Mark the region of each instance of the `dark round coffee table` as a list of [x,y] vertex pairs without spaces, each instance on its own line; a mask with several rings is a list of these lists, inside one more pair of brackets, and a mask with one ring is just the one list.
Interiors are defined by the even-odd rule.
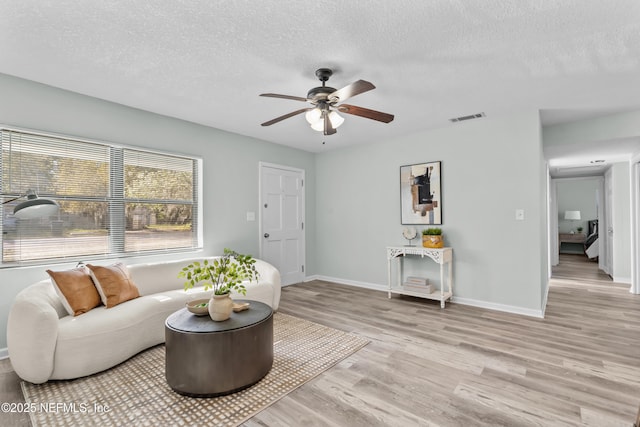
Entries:
[[266,304],[251,300],[237,300],[234,302],[250,302],[250,309],[232,314],[230,319],[220,322],[213,322],[209,316],[196,316],[184,308],[170,315],[165,322],[166,354],[165,372],[168,385],[175,391],[184,395],[196,397],[207,397],[228,394],[244,389],[256,383],[268,373],[273,364],[273,310]]

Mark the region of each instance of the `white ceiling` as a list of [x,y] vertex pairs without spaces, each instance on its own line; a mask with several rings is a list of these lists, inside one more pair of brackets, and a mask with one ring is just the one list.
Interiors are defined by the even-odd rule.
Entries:
[[[542,116],[546,123],[573,120],[593,111],[618,111],[640,108],[640,0],[461,0],[439,1],[407,0],[296,0],[224,1],[202,0],[55,0],[0,0],[0,72],[118,103],[313,152],[357,144],[365,144],[436,127],[453,126],[447,119],[482,112],[491,118],[521,110],[554,110]],[[336,70],[328,85],[338,89],[361,78],[375,84],[377,88],[347,101],[351,104],[396,114],[390,125],[349,115],[336,135],[325,136],[310,129],[301,115],[264,128],[260,123],[306,106],[301,102],[257,96],[265,91],[304,97],[309,89],[319,84],[313,72],[321,66]]]

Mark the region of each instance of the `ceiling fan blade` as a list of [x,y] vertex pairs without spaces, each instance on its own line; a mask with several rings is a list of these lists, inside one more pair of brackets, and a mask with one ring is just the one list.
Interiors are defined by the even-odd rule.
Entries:
[[261,94],[258,96],[270,97],[286,99],[299,101],[306,102],[307,102],[307,98],[305,98],[294,96],[270,93],[263,93],[265,94]]
[[336,107],[339,111],[343,113],[350,114],[363,117],[370,119],[376,120],[381,122],[388,123],[394,119],[394,115],[352,105],[342,104]]
[[328,97],[331,102],[341,102],[347,99],[376,88],[372,83],[363,80],[359,80],[355,82],[328,95]]
[[335,128],[333,127],[331,122],[329,118],[328,112],[323,113],[324,119],[324,135],[331,135],[336,133],[337,132]]
[[299,114],[306,112],[312,109],[313,108],[304,108],[284,115],[273,119],[269,121],[262,123],[261,126],[269,126],[276,123]]

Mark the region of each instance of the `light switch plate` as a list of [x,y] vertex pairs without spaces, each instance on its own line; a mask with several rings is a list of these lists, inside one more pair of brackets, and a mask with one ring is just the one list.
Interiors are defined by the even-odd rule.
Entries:
[[521,221],[525,219],[525,213],[524,209],[516,209],[515,214],[515,219]]
[[255,221],[255,212],[248,211],[246,214],[246,219],[248,222]]

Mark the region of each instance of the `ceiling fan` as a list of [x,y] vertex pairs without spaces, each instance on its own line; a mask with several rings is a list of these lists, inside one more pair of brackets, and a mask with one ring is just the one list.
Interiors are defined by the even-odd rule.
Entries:
[[354,115],[387,123],[394,119],[394,115],[348,104],[339,104],[347,99],[375,88],[373,84],[367,81],[359,80],[339,90],[324,85],[333,73],[332,69],[324,68],[317,69],[315,74],[322,83],[322,86],[316,87],[309,91],[306,98],[272,93],[264,93],[259,96],[279,98],[307,102],[314,106],[300,109],[263,123],[262,126],[269,126],[291,117],[304,113],[306,119],[314,130],[323,131],[324,135],[331,135],[336,133],[336,129],[345,121],[337,112]]

